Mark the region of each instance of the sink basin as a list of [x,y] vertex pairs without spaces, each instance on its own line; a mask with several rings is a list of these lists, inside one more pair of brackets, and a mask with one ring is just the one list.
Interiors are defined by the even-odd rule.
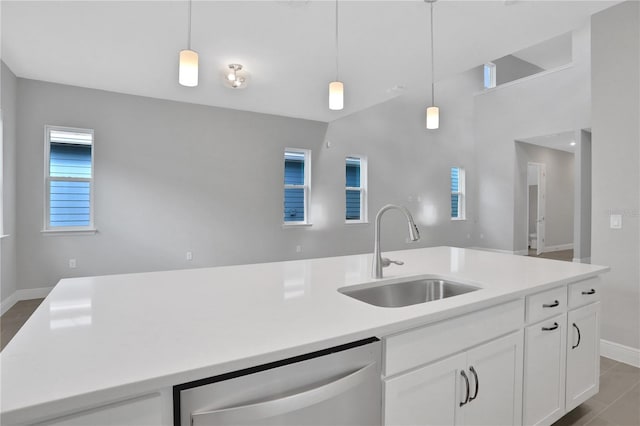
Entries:
[[340,292],[346,295],[369,304],[382,307],[400,307],[423,303],[455,296],[478,290],[480,288],[472,285],[458,283],[440,279],[421,279],[391,284],[386,284],[368,288],[360,289],[349,289],[349,287],[339,289]]

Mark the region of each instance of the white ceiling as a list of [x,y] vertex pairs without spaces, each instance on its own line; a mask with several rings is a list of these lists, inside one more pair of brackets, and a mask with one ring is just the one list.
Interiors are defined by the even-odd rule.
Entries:
[[570,144],[575,141],[575,134],[572,130],[558,133],[546,135],[520,139],[518,141],[553,149],[560,150],[572,153],[575,153],[575,145]]
[[[340,1],[340,79],[345,82],[345,110],[329,111],[327,107],[328,84],[335,76],[334,1],[194,1],[192,46],[200,55],[200,85],[195,88],[182,87],[177,84],[177,53],[187,45],[187,1],[12,1],[2,0],[2,59],[20,77],[180,101],[325,121],[331,121],[405,93],[427,90],[429,78],[427,48],[427,4],[422,1]],[[436,81],[551,38],[586,24],[591,14],[617,3],[613,1],[523,1],[507,4],[503,1],[466,1],[440,0],[435,6]],[[251,85],[245,90],[233,90],[222,85],[221,74],[226,64],[240,62],[251,75]]]
[[545,41],[519,51],[512,55],[535,65],[545,70],[555,68],[570,63],[572,59],[572,34],[569,32]]

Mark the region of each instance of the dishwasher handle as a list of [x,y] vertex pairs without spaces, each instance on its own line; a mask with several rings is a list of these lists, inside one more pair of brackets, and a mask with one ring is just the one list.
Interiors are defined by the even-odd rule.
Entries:
[[340,377],[333,381],[305,391],[280,398],[263,401],[246,405],[236,406],[215,410],[191,413],[191,426],[204,426],[212,424],[245,424],[250,420],[267,418],[294,411],[317,404],[335,397],[364,382],[370,373],[375,374],[377,363],[371,363],[357,370]]

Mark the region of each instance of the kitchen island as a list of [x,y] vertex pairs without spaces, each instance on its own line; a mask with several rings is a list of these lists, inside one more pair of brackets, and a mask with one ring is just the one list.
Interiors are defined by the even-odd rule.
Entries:
[[[120,409],[119,414],[126,417],[129,405],[131,413],[151,413],[147,424],[173,425],[171,386],[312,352],[370,337],[381,337],[390,351],[409,334],[410,341],[419,336],[420,330],[500,306],[508,306],[510,314],[521,315],[510,330],[520,333],[520,348],[525,325],[548,319],[535,313],[534,296],[552,291],[566,296],[561,314],[566,316],[571,304],[572,283],[586,282],[589,288],[608,267],[556,261],[453,247],[437,247],[393,252],[393,258],[404,261],[404,265],[387,268],[383,279],[371,279],[371,254],[246,265],[68,279],[62,279],[0,355],[2,424],[84,424],[75,415],[99,415],[101,407]],[[383,308],[364,303],[340,293],[339,287],[399,282],[408,277],[437,277],[479,286],[480,290],[445,299],[399,308]],[[403,369],[419,366],[400,353],[385,361],[385,376],[397,378]],[[442,360],[445,354],[434,354],[433,360]],[[455,353],[462,353],[462,348],[452,346]]]

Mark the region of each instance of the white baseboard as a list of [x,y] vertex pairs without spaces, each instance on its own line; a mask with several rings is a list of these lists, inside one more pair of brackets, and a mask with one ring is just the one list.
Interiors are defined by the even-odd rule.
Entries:
[[471,249],[494,252],[500,253],[511,254],[523,254],[519,252],[523,252],[525,254],[528,252],[525,250],[516,251],[506,250],[497,249],[482,247],[474,247],[476,246],[467,248]]
[[640,369],[640,349],[634,348],[609,341],[602,339],[600,341],[600,355],[607,358],[633,366]]
[[43,288],[25,289],[17,290],[3,301],[0,304],[0,315],[2,315],[18,302],[24,300],[36,299],[41,298],[45,298],[54,287],[41,287]]
[[543,252],[553,252],[557,251],[570,250],[574,248],[572,243],[567,243],[569,244],[565,244],[550,246],[545,246]]

